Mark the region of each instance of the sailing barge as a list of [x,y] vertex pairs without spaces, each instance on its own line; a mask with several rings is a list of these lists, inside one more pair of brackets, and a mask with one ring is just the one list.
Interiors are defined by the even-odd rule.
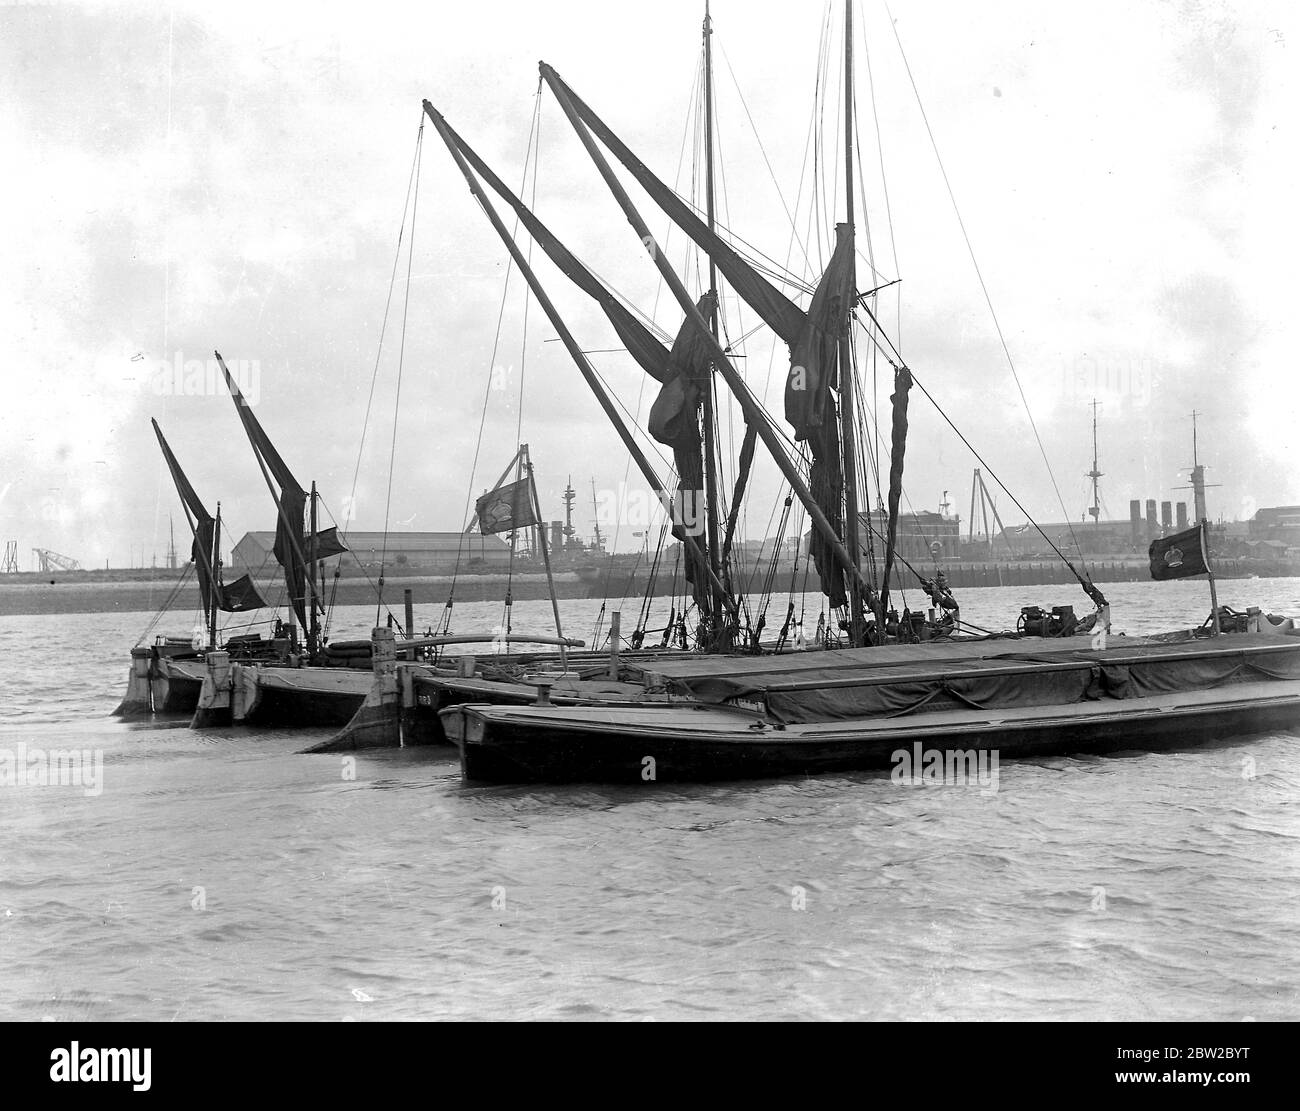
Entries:
[[1300,725],[1300,637],[1260,632],[1173,643],[1155,638],[1115,638],[1105,650],[1083,646],[1086,642],[993,641],[977,652],[962,644],[901,645],[805,655],[798,658],[665,661],[650,682],[662,682],[673,700],[657,706],[585,707],[460,705],[442,711],[443,726],[459,749],[465,779],[494,782],[579,781],[634,783],[745,778],[886,767],[919,742],[927,750],[996,752],[1003,757],[1161,747]]
[[[659,401],[688,424],[700,395],[709,400],[716,371],[745,415],[748,445],[761,440],[812,524],[811,553],[826,597],[850,646],[840,650],[740,658],[712,655],[657,664],[642,673],[640,698],[617,706],[552,704],[545,690],[532,707],[463,703],[440,710],[444,733],[458,745],[465,779],[498,782],[564,781],[657,782],[811,773],[886,766],[912,746],[1011,756],[1158,746],[1300,726],[1300,641],[1292,621],[1251,615],[1247,630],[1224,634],[1205,543],[1207,525],[1202,467],[1194,467],[1197,528],[1151,545],[1153,579],[1209,574],[1212,610],[1205,629],[1145,638],[1110,637],[1110,607],[1101,591],[1045,535],[1097,608],[1083,625],[1095,638],[1052,637],[1048,620],[1039,624],[1046,637],[902,644],[914,623],[897,620],[889,606],[911,389],[918,384],[856,283],[853,215],[852,4],[846,2],[844,44],[846,221],[836,226],[835,249],[805,311],[793,303],[717,234],[709,207],[707,222],[650,171],[549,65],[540,73],[687,318],[666,364],[623,310],[509,191],[426,101],[425,110],[586,377],[585,356],[570,339],[488,199],[484,183],[510,203],[532,237],[570,278],[599,301],[632,356],[665,385]],[[856,322],[895,371],[884,575],[867,577],[871,539],[861,533],[853,326]],[[733,366],[716,328],[717,270],[791,350],[784,411],[804,458],[792,459],[772,421]],[[709,258],[710,288],[697,304],[672,268],[606,157],[606,149]],[[651,429],[673,452],[683,481],[697,460],[698,423],[685,446]],[[951,594],[917,574],[936,609],[956,610]],[[942,630],[931,609],[916,641]],[[716,595],[720,616],[735,604],[725,588]],[[710,24],[705,16],[706,83]]]

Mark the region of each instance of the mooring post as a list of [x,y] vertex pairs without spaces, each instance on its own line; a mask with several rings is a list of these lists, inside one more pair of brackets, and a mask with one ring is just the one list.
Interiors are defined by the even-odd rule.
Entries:
[[194,729],[231,723],[231,664],[229,651],[211,650],[205,654],[206,671],[191,725]]
[[[408,737],[413,737],[415,732],[416,697],[414,683],[415,674],[413,667],[397,667],[399,684],[400,702],[400,719],[399,742],[402,748],[408,745]],[[407,649],[408,660],[414,656],[414,649]]]
[[114,716],[131,717],[151,713],[151,686],[150,682],[153,653],[152,647],[139,646],[131,649],[131,666],[128,677],[128,685],[126,693],[122,701],[114,712]]
[[304,751],[311,752],[327,752],[378,747],[401,747],[401,693],[398,675],[394,632],[391,627],[381,626],[373,629],[371,640],[372,662],[374,681],[361,706],[347,725],[331,738]]
[[609,677],[616,680],[619,676],[619,654],[621,642],[621,611],[615,611],[611,614],[610,631],[610,668]]
[[261,671],[258,667],[245,664],[236,663],[232,665],[230,712],[233,724],[242,724],[250,713],[255,709],[260,699],[260,686],[259,682]]

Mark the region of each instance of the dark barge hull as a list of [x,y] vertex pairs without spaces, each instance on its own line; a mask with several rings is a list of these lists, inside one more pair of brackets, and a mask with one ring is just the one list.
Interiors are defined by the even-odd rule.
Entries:
[[[460,748],[462,774],[467,781],[499,783],[554,782],[599,782],[633,784],[743,779],[895,767],[897,754],[919,744],[927,750],[994,752],[1001,758],[1178,747],[1271,731],[1300,729],[1300,681],[1234,684],[1227,690],[1172,694],[1103,704],[1026,708],[990,713],[942,712],[889,721],[819,723],[805,726],[751,728],[718,711],[624,711],[620,722],[608,711],[556,714],[539,707],[516,711],[484,706],[455,707],[445,714],[446,726]],[[691,728],[691,716],[699,716],[702,726]],[[718,723],[722,715],[733,719],[731,724]]]
[[346,725],[356,713],[364,700],[364,694],[304,690],[300,691],[264,688],[261,692],[256,708],[247,713],[241,721],[243,725],[278,729],[291,728],[334,727]]
[[204,667],[202,656],[197,656],[180,659],[163,656],[156,659],[150,675],[151,697],[153,712],[157,714],[192,714],[197,707],[203,683]]

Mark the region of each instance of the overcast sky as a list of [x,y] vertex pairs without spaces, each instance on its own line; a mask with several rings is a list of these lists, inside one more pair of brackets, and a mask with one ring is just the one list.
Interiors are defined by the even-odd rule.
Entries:
[[[228,398],[207,389],[184,365],[219,350],[251,383],[260,419],[301,481],[317,480],[336,518],[351,494],[424,96],[515,186],[523,173],[541,59],[548,61],[661,177],[694,194],[689,133],[703,3],[499,2],[490,4],[0,3],[0,127],[7,170],[0,180],[0,318],[6,400],[0,407],[0,540],[18,540],[24,570],[36,545],[100,566],[165,553],[168,513],[181,517],[148,423],[156,416],[209,509],[220,499],[232,534],[273,527],[274,511]],[[894,0],[891,14],[1068,515],[1078,521],[1089,501],[1090,400],[1100,400],[1102,494],[1109,517],[1127,517],[1129,497],[1180,500],[1191,460],[1191,409],[1199,409],[1212,517],[1244,518],[1258,506],[1300,502],[1297,302],[1296,18],[1286,3],[979,4]],[[467,495],[489,485],[522,438],[530,443],[545,512],[558,518],[567,477],[580,489],[578,527],[590,533],[592,479],[604,497],[637,474],[534,302],[523,339],[524,301],[517,275],[502,306],[505,253],[431,128],[425,131],[416,220],[405,217],[412,281],[401,258],[355,494],[355,528],[383,528],[392,448],[391,527],[439,531],[462,526]],[[859,245],[893,286],[880,305],[909,365],[1033,514],[1054,521],[1063,515],[968,253],[883,3],[858,4]],[[838,58],[827,80],[818,157],[807,147],[827,11],[820,3],[713,2],[724,223],[810,283],[843,207]],[[683,318],[548,92],[541,100],[537,210],[580,256],[672,333]],[[966,517],[974,460],[922,397],[914,396],[904,508],[937,509],[944,489]],[[645,416],[653,396],[598,311],[539,258],[539,270],[574,331],[628,408]],[[787,359],[762,329],[745,342],[741,371],[778,408]],[[745,524],[751,537],[766,535],[778,487],[771,464],[760,467]],[[753,312],[726,302],[732,337],[755,327]],[[697,289],[695,260],[665,234],[668,250]],[[820,162],[826,206],[810,213],[812,163]],[[634,547],[635,519],[625,516],[617,546]],[[401,406],[393,406],[405,321]],[[874,407],[891,387],[880,363]],[[837,1],[828,48],[841,49]],[[1007,524],[1024,517],[998,494]],[[858,287],[875,284],[863,259]]]

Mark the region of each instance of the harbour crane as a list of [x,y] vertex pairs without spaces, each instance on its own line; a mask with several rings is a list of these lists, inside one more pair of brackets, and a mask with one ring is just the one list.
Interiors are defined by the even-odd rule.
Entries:
[[43,548],[33,548],[32,552],[37,561],[37,571],[48,573],[54,570],[74,571],[81,570],[81,565],[77,560]]

